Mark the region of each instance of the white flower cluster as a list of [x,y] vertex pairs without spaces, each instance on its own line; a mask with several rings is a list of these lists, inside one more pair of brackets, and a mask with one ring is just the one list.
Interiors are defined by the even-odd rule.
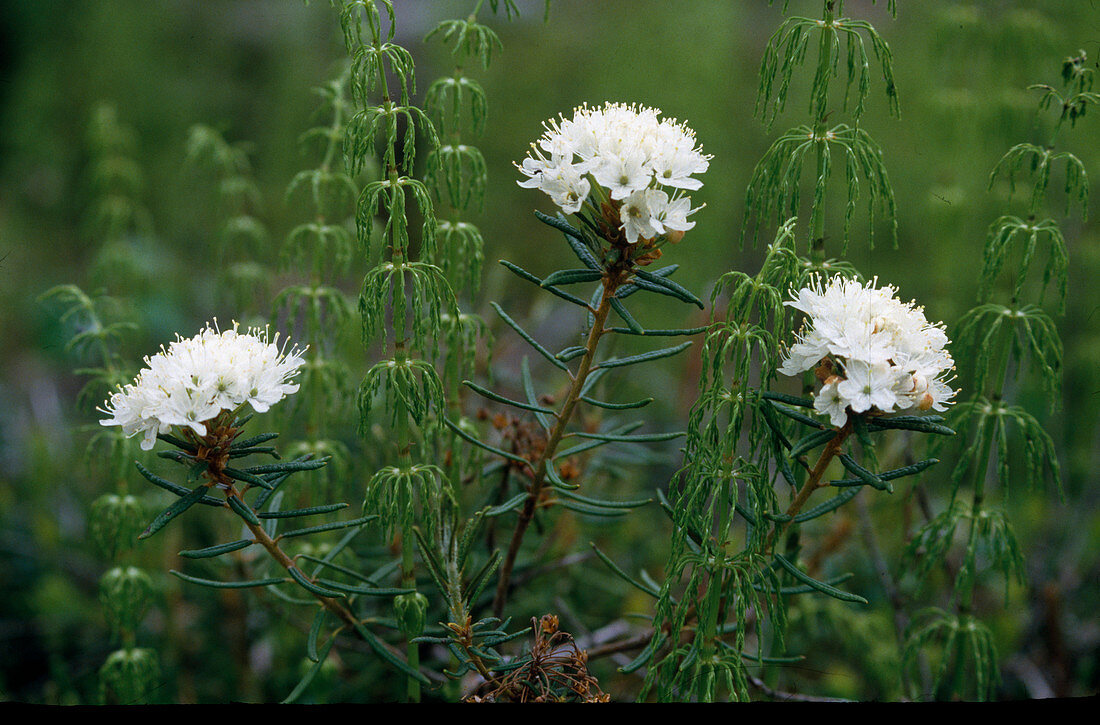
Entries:
[[956,393],[948,385],[955,362],[945,347],[949,342],[942,324],[929,324],[921,307],[899,301],[894,287],[875,288],[875,280],[868,287],[855,280],[836,277],[823,286],[818,279],[809,287],[801,289],[787,305],[806,313],[810,319],[809,331],[803,330],[779,370],[789,376],[817,368],[824,358],[829,361],[823,369],[824,384],[813,405],[820,414],[828,414],[833,425],[839,427],[846,423],[848,409],[857,414],[873,409],[885,413],[911,409],[943,411]]
[[620,203],[620,228],[628,242],[635,243],[640,239],[651,239],[671,231],[686,231],[695,225],[686,218],[695,211],[683,190],[698,190],[703,184],[692,176],[706,171],[711,157],[702,153],[691,129],[671,119],[658,120],[659,109],[631,105],[606,103],[603,108],[577,107],[572,119],[549,120],[545,125],[547,131],[532,148],[532,152],[517,168],[529,179],[519,182],[520,187],[541,189],[567,214],[577,213],[589,196],[594,182],[605,190],[602,196]]
[[288,352],[278,346],[278,334],[269,342],[266,329],[252,328],[242,335],[234,322],[234,329],[222,331],[209,325],[192,339],[177,338],[168,348],[144,360],[147,367],[140,371],[135,381],[113,394],[101,410],[112,417],[99,421],[104,426],[120,425],[127,436],[145,433],[140,447],[146,451],[152,448],[158,434],[168,433],[173,426],[189,427],[200,436],[206,435],[205,423],[225,410],[233,410],[248,402],[256,412],[265,412],[274,404],[298,390],[298,385],[290,382],[304,363],[300,350],[295,346]]

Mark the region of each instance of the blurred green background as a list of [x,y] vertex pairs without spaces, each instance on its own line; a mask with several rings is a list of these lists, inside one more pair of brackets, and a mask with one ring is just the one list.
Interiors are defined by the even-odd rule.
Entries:
[[[334,11],[321,0],[177,0],[166,2],[11,0],[0,3],[0,330],[6,353],[0,359],[0,699],[55,703],[94,702],[96,672],[113,645],[95,596],[102,565],[86,544],[88,506],[105,487],[80,463],[87,435],[76,428],[94,419],[73,402],[82,382],[63,346],[71,333],[37,297],[56,283],[126,294],[125,316],[140,324],[127,349],[136,359],[176,333],[193,334],[210,317],[235,318],[211,287],[212,239],[220,223],[209,177],[184,167],[186,131],[202,122],[249,146],[273,260],[287,232],[301,221],[301,206],[283,201],[293,174],[315,163],[297,144],[317,105],[310,89],[336,75],[345,56]],[[517,186],[515,169],[547,118],[605,100],[643,103],[689,123],[713,160],[694,201],[707,203],[694,230],[664,259],[681,264],[680,283],[703,292],[727,269],[755,272],[763,243],[740,245],[744,194],[753,167],[778,132],[805,121],[807,100],[801,85],[769,133],[752,114],[761,52],[783,15],[765,0],[554,0],[546,23],[541,2],[520,1],[519,20],[482,14],[505,44],[489,70],[467,69],[486,89],[490,109],[485,134],[474,140],[489,162],[490,186],[482,213],[470,216],[486,237],[486,273],[476,309],[498,299],[543,335],[563,337],[551,298],[541,299],[491,262],[508,257],[539,275],[568,263],[568,250],[530,214],[548,201]],[[903,115],[892,120],[877,81],[863,125],[880,144],[898,201],[899,241],[894,250],[884,227],[870,250],[861,205],[848,255],[863,273],[900,286],[900,296],[924,303],[929,318],[951,324],[975,304],[985,229],[1002,213],[1024,213],[1000,186],[987,190],[988,173],[1011,144],[1040,140],[1031,83],[1057,83],[1063,58],[1084,49],[1093,65],[1100,56],[1100,3],[1095,0],[989,0],[970,2],[900,0],[896,20],[879,4],[848,0],[846,14],[870,20],[892,47]],[[1061,452],[1066,487],[1064,504],[1052,493],[1015,491],[1009,501],[1028,563],[1030,589],[1013,593],[1013,608],[989,607],[1000,641],[1008,697],[1036,695],[1026,673],[1037,667],[1057,695],[1096,692],[1100,643],[1100,475],[1100,321],[1098,204],[1094,194],[1087,224],[1078,213],[1060,219],[1071,249],[1070,289],[1066,315],[1057,319],[1065,345],[1064,398],[1046,423]],[[180,641],[202,606],[171,581],[145,627],[144,642],[161,650],[167,677],[159,702],[281,698],[294,681],[260,644],[251,645],[256,675],[248,693],[217,673],[216,637]],[[95,263],[101,245],[89,225],[89,119],[99,102],[114,104],[120,121],[132,127],[153,233],[137,238],[118,264]],[[862,634],[827,627],[795,645],[832,642],[834,655],[806,665],[809,688],[858,697],[891,697],[891,654],[852,647],[852,641],[878,641],[873,617]],[[473,0],[398,0],[398,39],[417,59],[418,99],[432,79],[451,72],[449,48],[422,38],[442,19],[466,16]],[[681,427],[696,388],[690,359],[650,373],[667,394],[652,423],[654,430]],[[1059,142],[1079,156],[1095,179],[1100,168],[1100,119],[1089,115]],[[664,540],[638,525],[627,530],[632,567],[661,568]],[[683,308],[650,311],[652,327],[675,327]],[[606,661],[598,671],[607,691],[631,693]],[[633,605],[607,595],[597,605],[611,617]],[[151,570],[158,575],[171,565],[168,554],[153,552]],[[792,0],[789,11],[816,15],[819,3]],[[844,199],[836,195],[828,227],[837,231]],[[574,610],[584,607],[580,593],[562,589]],[[1048,403],[1026,388],[1022,393],[1041,412]],[[502,330],[502,366],[515,363]],[[291,277],[271,278],[270,295]],[[359,286],[354,272],[345,281],[350,293]],[[894,551],[904,542],[884,537]]]

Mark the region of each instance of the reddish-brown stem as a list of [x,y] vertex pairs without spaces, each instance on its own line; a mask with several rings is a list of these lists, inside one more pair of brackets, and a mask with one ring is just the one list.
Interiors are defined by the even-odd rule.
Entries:
[[[809,477],[785,512],[788,519],[779,531],[780,536],[784,534],[794,522],[794,518],[800,511],[813,492],[824,485],[821,481],[828,466],[839,452],[842,445],[852,431],[852,420],[850,416],[846,422],[828,442],[810,473]],[[766,549],[771,550],[776,538],[777,529],[773,528],[769,536]]]
[[[284,552],[279,545],[277,540],[271,538],[261,525],[257,525],[242,517],[242,520],[257,542],[266,549],[271,556],[288,572],[293,569],[306,576],[297,566],[293,559]],[[352,613],[337,599],[310,592],[325,608],[354,630],[359,623]],[[234,497],[247,506],[233,486],[229,485],[226,494],[227,498]]]
[[533,519],[541,492],[545,482],[547,469],[555,452],[563,437],[591,368],[599,341],[604,332],[604,326],[611,309],[611,302],[623,278],[617,275],[613,277],[605,277],[603,294],[599,305],[593,314],[594,320],[586,342],[586,350],[564,403],[550,432],[546,445],[535,463],[527,498],[516,525],[499,577],[493,604],[494,616],[501,617],[508,594],[513,568],[526,531]]

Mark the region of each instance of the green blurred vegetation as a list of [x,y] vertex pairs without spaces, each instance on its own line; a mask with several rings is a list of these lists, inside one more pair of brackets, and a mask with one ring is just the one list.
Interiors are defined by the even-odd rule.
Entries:
[[[329,3],[288,0],[188,0],[136,3],[113,0],[0,2],[0,336],[6,347],[0,363],[0,700],[84,704],[96,700],[96,672],[114,645],[95,588],[104,567],[87,544],[89,506],[106,487],[81,460],[92,414],[75,406],[80,363],[63,350],[71,332],[37,296],[56,284],[73,283],[125,299],[120,315],[139,324],[125,346],[135,361],[179,332],[192,335],[208,319],[241,317],[212,284],[215,237],[222,221],[210,175],[183,164],[188,128],[207,123],[247,146],[270,240],[261,260],[271,263],[302,210],[283,196],[292,175],[312,164],[296,143],[317,105],[310,89],[337,75],[344,56]],[[569,251],[530,214],[547,203],[517,186],[514,168],[546,120],[583,103],[639,102],[688,121],[713,161],[695,201],[707,202],[695,229],[664,259],[681,264],[680,283],[705,292],[726,269],[756,270],[763,244],[739,246],[746,183],[773,136],[805,118],[805,88],[794,87],[788,109],[768,134],[752,115],[760,57],[782,7],[759,0],[555,0],[544,24],[541,0],[521,3],[521,19],[493,19],[505,49],[489,70],[474,69],[490,99],[489,123],[479,139],[491,176],[480,224],[489,262],[508,257],[540,275],[566,264]],[[861,241],[867,221],[859,216],[848,256],[864,274],[899,286],[901,297],[922,300],[929,318],[951,324],[975,303],[985,229],[1002,213],[1021,213],[1024,200],[988,183],[988,173],[1010,145],[1040,141],[1029,84],[1056,81],[1063,58],[1084,48],[1093,64],[1100,58],[1100,4],[1092,0],[900,1],[896,21],[878,4],[849,0],[846,12],[872,20],[894,52],[902,116],[894,121],[881,103],[870,103],[864,123],[883,149],[899,209],[899,246],[881,229],[874,250]],[[1006,697],[1036,696],[1036,676],[1060,695],[1095,693],[1100,682],[1100,324],[1098,204],[1094,193],[1087,223],[1078,214],[1062,220],[1071,258],[1069,304],[1059,322],[1066,360],[1062,401],[1044,401],[1041,389],[1022,391],[1036,410],[1055,409],[1045,421],[1063,456],[1065,501],[1048,492],[1014,491],[1008,503],[1027,561],[1029,587],[983,601],[984,615],[999,639]],[[278,610],[250,607],[246,595],[197,592],[165,577],[181,544],[216,539],[199,525],[141,547],[138,556],[158,579],[157,602],[144,624],[143,643],[160,651],[165,682],[153,701],[278,700],[294,685],[303,637]],[[839,560],[873,604],[873,615],[850,619],[836,601],[801,609],[791,623],[791,649],[810,655],[786,680],[791,688],[844,697],[898,697],[888,609],[856,536],[831,519],[825,532],[852,539]],[[106,257],[88,214],[92,197],[88,122],[100,102],[112,103],[120,120],[134,130],[133,147],[152,227]],[[589,558],[584,577],[547,576],[544,588],[517,601],[534,616],[550,605],[575,635],[647,606]],[[584,550],[593,538],[628,571],[663,566],[667,520],[648,510],[611,527],[565,518],[555,546],[561,555]],[[420,40],[439,20],[469,13],[470,0],[399,1],[401,41],[417,59],[418,94],[452,66],[447,48]],[[487,264],[478,309],[497,299],[549,338],[566,334],[553,309],[494,264]],[[697,371],[687,359],[656,368],[638,386],[665,390],[653,429],[680,428],[694,397]],[[896,561],[917,505],[903,492],[873,504],[882,545]],[[1100,119],[1088,116],[1060,140],[1098,178]],[[397,678],[378,670],[371,692],[328,671],[334,700],[377,700]],[[638,686],[608,659],[593,665],[605,691],[628,697]],[[501,331],[498,352],[501,372],[516,367],[516,343]],[[652,328],[678,326],[681,307],[650,311]],[[268,279],[261,311],[291,276]],[[644,485],[658,486],[676,467],[665,461]],[[817,2],[792,0],[789,11],[815,13]],[[838,229],[844,200],[836,197],[829,226]]]

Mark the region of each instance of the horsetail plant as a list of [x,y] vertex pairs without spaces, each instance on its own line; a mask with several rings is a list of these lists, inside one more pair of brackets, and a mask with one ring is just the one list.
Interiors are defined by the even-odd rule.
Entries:
[[[869,241],[873,246],[875,208],[880,207],[890,225],[893,242],[897,243],[897,223],[894,197],[879,146],[860,125],[870,91],[871,65],[867,45],[880,63],[890,114],[900,116],[890,48],[868,22],[843,16],[843,0],[823,0],[821,19],[791,15],[770,38],[761,65],[756,112],[768,128],[785,108],[791,82],[797,69],[804,64],[812,41],[816,36],[817,64],[811,84],[809,111],[811,123],[797,126],[780,135],[758,163],[747,188],[742,236],[773,218],[776,224],[801,213],[803,168],[812,152],[815,180],[807,227],[812,260],[818,264],[824,261],[825,197],[833,171],[833,154],[839,152],[843,163],[847,202],[844,217],[842,252],[846,251],[857,201],[863,192],[868,195]],[[847,77],[839,111],[850,111],[851,123],[830,124],[830,117],[837,113],[833,82],[838,75],[843,54]],[[855,102],[849,107],[853,83],[857,84]],[[889,3],[891,13],[897,13],[893,2]]]
[[[105,704],[146,703],[160,675],[160,659],[155,648],[138,646],[138,629],[153,600],[154,580],[142,566],[134,548],[145,512],[145,503],[130,490],[131,462],[134,453],[130,440],[116,431],[101,431],[90,437],[87,449],[88,463],[106,461],[105,475],[115,489],[98,497],[90,507],[91,537],[95,547],[113,566],[99,578],[100,602],[120,647],[108,655],[99,672],[99,700]],[[95,108],[89,128],[93,153],[91,181],[95,197],[88,215],[90,232],[101,241],[95,265],[107,268],[130,256],[131,236],[151,233],[149,213],[140,200],[142,185],[141,171],[132,155],[136,152],[134,131],[119,120],[113,105],[102,103]],[[101,395],[126,381],[129,367],[120,351],[124,336],[137,326],[124,320],[108,321],[119,316],[119,300],[100,295],[92,298],[73,283],[52,288],[41,297],[66,306],[60,321],[76,330],[65,349],[89,366],[76,371],[89,377],[77,399],[90,408]]]
[[[459,319],[458,303],[441,267],[417,259],[409,232],[406,199],[413,201],[422,218],[419,240],[421,253],[430,255],[436,247],[437,222],[430,192],[424,182],[412,176],[417,138],[429,146],[433,163],[438,164],[439,137],[427,114],[410,102],[415,83],[413,59],[407,50],[393,43],[397,19],[392,1],[357,0],[343,4],[340,18],[350,59],[352,97],[357,109],[346,127],[344,150],[350,167],[357,170],[380,149],[380,178],[364,186],[357,203],[356,225],[376,266],[365,275],[358,300],[365,344],[379,336],[390,357],[371,366],[359,390],[360,428],[366,432],[373,410],[384,409],[391,430],[389,464],[381,467],[367,482],[364,510],[378,510],[386,535],[400,540],[402,593],[394,599],[394,614],[405,638],[408,665],[414,672],[419,666],[419,644],[415,641],[424,631],[428,600],[417,590],[414,525],[422,522],[432,531],[454,494],[442,468],[425,460],[432,452],[428,445],[445,409],[443,382],[432,363],[444,336],[443,315]],[[407,699],[419,701],[422,677],[408,677]],[[383,217],[379,232],[375,230],[375,214]],[[397,81],[391,95],[390,75]],[[392,332],[385,327],[386,319],[392,320]],[[384,31],[382,10],[389,28]]]
[[[1005,214],[991,224],[986,237],[978,304],[959,322],[959,345],[975,362],[969,379],[974,394],[951,415],[964,447],[953,471],[951,497],[945,509],[929,521],[908,548],[923,575],[950,562],[958,539],[962,538],[960,561],[953,569],[953,593],[948,607],[928,607],[909,629],[904,665],[914,669],[919,655],[935,647],[941,651],[928,696],[992,699],[1000,682],[997,650],[990,629],[976,614],[975,589],[995,571],[1003,578],[1007,601],[1010,583],[1027,584],[1022,555],[1006,511],[990,504],[988,488],[995,480],[1005,498],[1019,481],[1034,489],[1050,479],[1062,494],[1061,471],[1053,438],[1032,410],[1011,400],[1021,395],[1024,374],[1037,379],[1053,411],[1060,403],[1063,350],[1054,320],[1042,305],[1047,288],[1056,286],[1056,312],[1064,312],[1067,286],[1068,250],[1059,222],[1043,213],[1055,165],[1063,165],[1066,216],[1072,200],[1080,203],[1082,216],[1087,212],[1088,182],[1082,161],[1068,151],[1055,151],[1058,135],[1068,125],[1071,129],[1100,96],[1091,90],[1094,74],[1083,51],[1062,61],[1062,88],[1041,84],[1029,87],[1041,93],[1038,113],[1057,111],[1047,144],[1022,143],[1010,148],[989,174],[990,189],[1002,178],[1012,193],[1020,181],[1028,182],[1027,217]],[[1046,246],[1047,260],[1040,273],[1037,254]]]
[[223,295],[222,303],[232,302],[239,311],[260,314],[259,310],[251,307],[251,303],[259,298],[270,275],[266,262],[269,233],[261,217],[262,197],[253,177],[247,144],[230,144],[219,131],[207,125],[195,124],[189,131],[186,143],[186,157],[189,164],[215,176],[219,215],[223,217],[216,239],[213,258],[218,294]]
[[[305,148],[315,145],[322,150],[319,166],[299,172],[287,187],[287,200],[305,197],[312,206],[313,215],[290,231],[280,257],[284,269],[298,269],[308,272],[308,278],[283,289],[275,298],[272,307],[273,320],[285,319],[288,331],[298,340],[308,341],[312,353],[301,369],[302,405],[306,408],[304,438],[288,450],[293,457],[309,454],[316,458],[328,457],[330,463],[321,474],[329,489],[346,493],[351,452],[332,426],[335,411],[347,410],[352,388],[351,371],[339,352],[343,334],[354,317],[354,305],[339,285],[340,277],[348,272],[355,253],[354,208],[361,187],[346,170],[342,152],[346,126],[351,114],[349,71],[346,67],[338,76],[315,90],[320,99],[321,124],[304,132],[299,140]],[[365,176],[373,176],[375,169],[365,168]]]

